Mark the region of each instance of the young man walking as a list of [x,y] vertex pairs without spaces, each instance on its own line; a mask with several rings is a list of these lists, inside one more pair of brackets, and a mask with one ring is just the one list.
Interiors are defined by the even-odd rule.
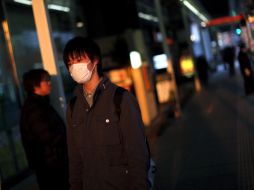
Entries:
[[149,167],[149,151],[147,145],[143,124],[139,107],[135,97],[129,92],[125,90],[122,95],[120,103],[119,110],[117,110],[114,102],[117,86],[110,81],[107,77],[103,75],[102,68],[101,54],[99,46],[92,39],[81,37],[75,37],[66,44],[63,55],[64,61],[69,71],[71,76],[78,84],[75,91],[75,96],[70,102],[67,111],[67,133],[70,168],[70,180],[71,190],[111,190],[115,189],[124,190],[149,190],[149,184],[147,176],[147,172]]

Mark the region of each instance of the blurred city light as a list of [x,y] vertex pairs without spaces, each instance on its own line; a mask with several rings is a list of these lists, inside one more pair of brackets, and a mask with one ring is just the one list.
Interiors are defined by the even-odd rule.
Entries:
[[53,4],[49,4],[48,7],[50,9],[59,11],[68,12],[70,11],[70,8],[68,7],[66,7],[58,5]]
[[158,22],[158,18],[152,15],[147,14],[142,12],[139,12],[138,15],[138,17],[143,19],[146,20],[151,21]]
[[[65,7],[60,5],[52,4],[48,4],[48,9],[60,11],[67,12],[71,11],[70,10],[70,8],[69,7]],[[14,0],[14,2],[26,5],[32,5],[32,1],[28,0]]]
[[29,5],[32,5],[32,2],[29,0],[15,0],[13,1],[21,4]]
[[159,54],[161,55],[157,55],[153,56],[154,68],[157,69],[164,69],[168,67],[168,63],[166,54]]
[[194,73],[194,65],[193,61],[191,57],[187,56],[188,57],[182,57],[180,60],[180,64],[181,74],[188,77],[192,76]]
[[200,11],[193,6],[189,1],[185,0],[181,0],[179,1],[183,2],[184,5],[197,16],[203,21],[206,22],[208,21],[208,17],[207,19],[206,16],[205,16],[201,13],[200,12]]
[[137,68],[141,67],[142,63],[141,57],[139,52],[135,51],[131,51],[133,52],[130,52],[130,55],[131,65],[133,69],[139,69]]
[[241,29],[239,28],[238,27],[235,31],[237,35],[241,35]]

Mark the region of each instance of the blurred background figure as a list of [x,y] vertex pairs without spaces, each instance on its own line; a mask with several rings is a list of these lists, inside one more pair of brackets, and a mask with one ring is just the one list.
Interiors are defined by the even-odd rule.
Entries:
[[247,49],[244,43],[240,43],[239,47],[240,49],[238,55],[238,59],[242,76],[243,76],[244,84],[245,94],[248,95],[249,95],[254,92],[254,87],[253,72],[252,68],[251,61],[247,52]]
[[59,189],[64,190],[68,190],[68,164],[65,125],[61,118],[56,111],[51,105],[49,99],[49,95],[51,91],[51,82],[49,73],[43,69],[35,69],[29,71],[23,75],[23,81],[24,87],[27,93],[27,97],[22,108],[20,123],[21,135],[29,166],[35,172],[40,190],[54,190]]
[[198,58],[197,56],[196,63],[196,67],[199,77],[200,80],[203,86],[206,86],[208,82],[208,64],[206,58],[203,56],[199,56]]
[[224,48],[223,51],[223,58],[224,64],[227,64],[229,69],[229,74],[230,76],[234,76],[235,74],[235,69],[234,65],[235,57],[235,48],[232,46],[228,46]]

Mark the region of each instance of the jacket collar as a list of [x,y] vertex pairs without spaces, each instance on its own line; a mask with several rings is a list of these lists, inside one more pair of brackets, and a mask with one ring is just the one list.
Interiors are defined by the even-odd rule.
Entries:
[[27,98],[30,99],[36,100],[36,101],[48,104],[50,103],[50,99],[49,95],[45,96],[41,96],[33,93],[29,93],[31,94],[28,94]]
[[[94,100],[96,99],[99,94],[103,91],[107,89],[110,83],[110,81],[108,77],[107,76],[103,76],[102,79],[98,85],[95,91],[94,96]],[[83,96],[83,86],[82,84],[78,84],[78,85],[75,90],[74,93],[75,95],[79,97],[79,96]]]

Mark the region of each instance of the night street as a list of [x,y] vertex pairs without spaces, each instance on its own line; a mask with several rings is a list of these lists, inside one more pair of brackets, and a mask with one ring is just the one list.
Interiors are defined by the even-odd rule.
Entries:
[[254,95],[248,96],[244,96],[243,82],[239,70],[237,69],[236,75],[230,78],[227,71],[216,72],[210,75],[210,79],[208,87],[199,93],[195,93],[188,101],[182,109],[184,115],[179,119],[167,119],[166,123],[160,128],[155,143],[152,147],[152,154],[157,166],[157,173],[156,171],[154,190],[241,190],[254,189],[254,115]]
[[[1,0],[0,9],[0,190],[65,190],[69,189],[106,190],[139,190],[148,189],[152,183],[150,190],[254,190],[254,34],[254,0],[120,0],[94,1],[70,0]],[[150,160],[152,167],[145,163]],[[149,167],[148,179],[146,175]]]

